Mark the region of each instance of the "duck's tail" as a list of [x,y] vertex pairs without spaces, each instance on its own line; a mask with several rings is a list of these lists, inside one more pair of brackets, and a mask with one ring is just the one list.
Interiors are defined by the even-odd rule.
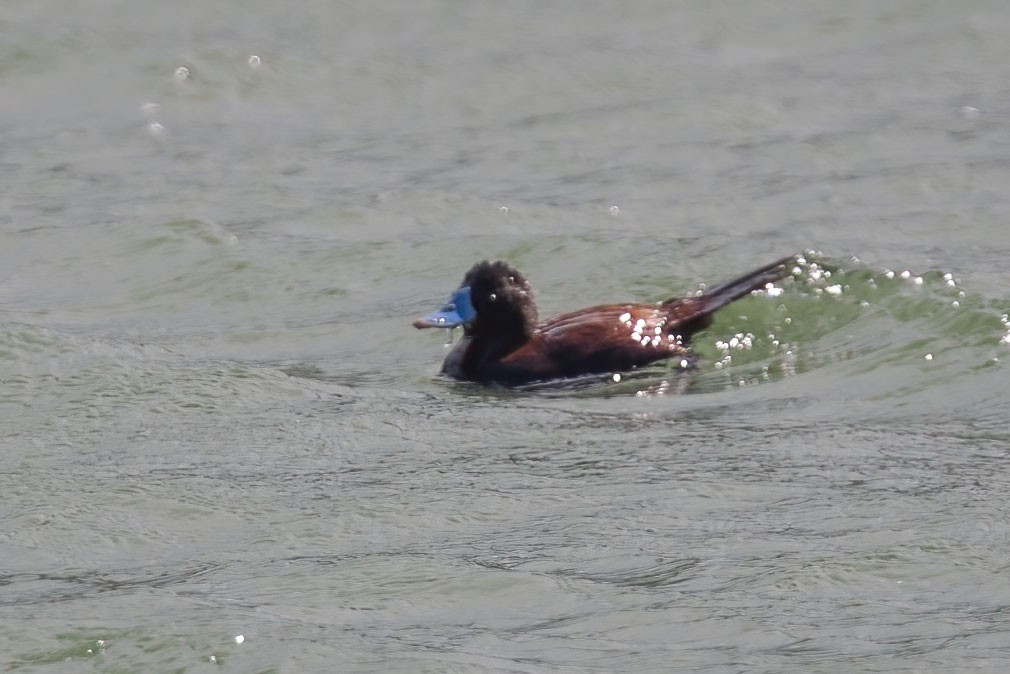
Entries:
[[752,271],[737,278],[707,290],[698,298],[706,313],[712,313],[732,302],[745,296],[756,290],[762,290],[769,284],[782,279],[790,273],[791,267],[790,263],[795,262],[795,256],[789,256]]
[[788,256],[710,289],[698,296],[685,298],[673,298],[663,303],[678,324],[678,331],[686,337],[711,325],[713,313],[732,302],[787,276],[790,272],[795,256]]

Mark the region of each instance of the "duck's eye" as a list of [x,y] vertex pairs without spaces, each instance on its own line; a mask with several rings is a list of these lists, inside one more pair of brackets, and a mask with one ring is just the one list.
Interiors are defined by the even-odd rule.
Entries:
[[495,293],[491,293],[489,297],[489,300],[492,302],[496,301],[497,297]]
[[513,285],[515,284],[515,280],[513,276],[509,276],[508,279],[509,284]]

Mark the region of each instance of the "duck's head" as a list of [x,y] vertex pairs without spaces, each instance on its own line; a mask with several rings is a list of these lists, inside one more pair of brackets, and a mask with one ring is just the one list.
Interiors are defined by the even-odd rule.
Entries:
[[508,335],[515,334],[530,335],[537,324],[537,314],[532,291],[526,279],[516,270],[503,261],[490,262],[484,261],[473,266],[466,274],[460,286],[441,309],[415,321],[413,325],[417,328],[449,328],[463,326],[466,334]]

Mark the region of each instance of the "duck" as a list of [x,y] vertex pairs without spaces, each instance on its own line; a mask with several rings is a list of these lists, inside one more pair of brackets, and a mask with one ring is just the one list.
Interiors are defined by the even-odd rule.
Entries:
[[446,356],[440,372],[456,380],[509,387],[598,375],[617,375],[666,359],[679,358],[685,367],[694,362],[690,354],[690,338],[710,325],[714,313],[737,299],[766,290],[790,273],[795,256],[788,256],[697,294],[653,303],[638,302],[592,306],[539,321],[533,291],[525,276],[505,261],[482,261],[473,265],[442,308],[412,322],[419,329],[463,327],[463,335]]

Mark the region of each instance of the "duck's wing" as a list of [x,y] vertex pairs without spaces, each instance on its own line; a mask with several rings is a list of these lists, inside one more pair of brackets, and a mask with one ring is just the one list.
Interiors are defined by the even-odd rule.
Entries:
[[686,317],[694,314],[685,304],[673,312],[671,305],[637,304],[598,306],[553,317],[540,325],[529,340],[501,360],[499,378],[511,373],[528,380],[578,376],[588,374],[624,371],[685,352],[688,335],[682,334],[680,312]]
[[665,305],[641,304],[607,305],[561,315],[551,319],[541,326],[541,332],[553,351],[563,353],[569,350],[603,352],[635,365],[642,364],[680,352],[692,334],[704,326],[698,325],[699,311],[695,301],[689,298],[678,303]]

